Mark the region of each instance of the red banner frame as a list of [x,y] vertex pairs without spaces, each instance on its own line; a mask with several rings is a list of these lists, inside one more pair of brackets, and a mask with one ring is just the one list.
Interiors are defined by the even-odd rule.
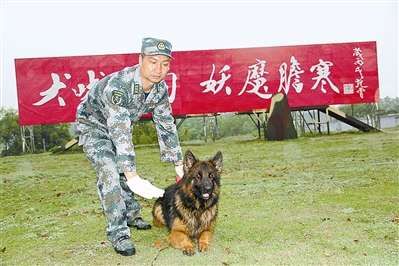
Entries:
[[[290,107],[298,109],[324,105],[368,103],[379,101],[379,89],[376,42],[353,42],[345,43],[233,49],[186,51],[174,52],[172,66],[166,80],[168,84],[174,116],[181,116],[199,114],[231,112],[250,112],[254,110],[269,108],[271,95],[283,91],[287,94]],[[138,54],[128,54],[37,58],[15,59],[20,125],[55,124],[75,121],[75,114],[77,106],[87,93],[94,81],[108,74],[138,63]]]

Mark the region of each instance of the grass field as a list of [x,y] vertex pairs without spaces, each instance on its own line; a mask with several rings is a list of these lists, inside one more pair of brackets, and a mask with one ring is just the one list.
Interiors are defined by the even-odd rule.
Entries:
[[[378,265],[399,265],[399,243],[399,128],[384,133],[349,133],[325,136],[316,136],[281,142],[230,139],[207,144],[183,145],[183,151],[190,149],[201,158],[207,158],[222,150],[224,157],[224,172],[222,178],[222,189],[218,221],[212,247],[207,254],[198,253],[192,257],[186,257],[179,251],[169,248],[160,251],[153,246],[154,241],[167,237],[167,230],[155,228],[149,231],[131,231],[138,253],[132,257],[123,257],[116,254],[106,239],[105,232],[105,222],[96,193],[96,177],[83,153],[51,155],[42,154],[0,158],[1,225],[0,265],[60,264],[67,265],[83,264],[88,265],[267,265],[272,264],[319,265],[365,264]],[[159,162],[158,147],[137,147],[138,172],[160,186],[166,186],[174,181],[174,171],[171,165]],[[141,199],[144,219],[151,220],[151,208],[154,201]]]

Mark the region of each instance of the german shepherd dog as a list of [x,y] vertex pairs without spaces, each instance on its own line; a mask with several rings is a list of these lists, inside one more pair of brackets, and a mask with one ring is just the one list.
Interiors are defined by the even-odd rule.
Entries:
[[218,204],[220,188],[220,176],[222,169],[222,154],[219,150],[212,159],[205,161],[198,160],[191,151],[187,151],[183,161],[184,177],[177,183],[166,188],[164,196],[156,200],[152,210],[154,226],[162,227],[166,226],[170,232],[168,239],[169,244],[173,247],[182,250],[185,255],[195,255],[194,242],[198,242],[198,247],[200,252],[206,251],[209,247],[215,224],[218,210]]

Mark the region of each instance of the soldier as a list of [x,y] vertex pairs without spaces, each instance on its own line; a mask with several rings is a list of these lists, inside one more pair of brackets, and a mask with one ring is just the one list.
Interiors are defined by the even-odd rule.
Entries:
[[172,46],[169,41],[152,38],[143,38],[139,64],[108,75],[96,83],[90,90],[87,99],[78,106],[76,132],[79,136],[79,145],[83,145],[83,150],[94,168],[97,176],[97,190],[107,222],[107,236],[117,253],[126,256],[135,255],[135,247],[130,238],[130,231],[128,226],[143,230],[150,229],[151,225],[146,222],[141,218],[140,211],[141,207],[134,197],[134,193],[147,199],[161,197],[165,191],[154,186],[146,180],[141,178],[136,171],[135,153],[132,141],[132,123],[137,122],[144,113],[151,112],[158,136],[161,160],[174,163],[178,180],[183,176],[182,154],[174,119],[171,114],[171,108],[168,97],[168,90],[164,80],[169,70],[172,58],[171,53]]

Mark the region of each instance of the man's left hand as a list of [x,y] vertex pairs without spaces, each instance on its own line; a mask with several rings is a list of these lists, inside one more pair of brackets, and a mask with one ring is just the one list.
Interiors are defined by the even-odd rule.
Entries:
[[127,177],[127,181],[126,183],[130,190],[136,194],[142,197],[147,199],[156,198],[162,197],[164,193],[164,190],[158,188],[153,185],[147,180],[143,179],[136,174],[136,173],[132,174],[129,172],[125,172],[125,176]]

